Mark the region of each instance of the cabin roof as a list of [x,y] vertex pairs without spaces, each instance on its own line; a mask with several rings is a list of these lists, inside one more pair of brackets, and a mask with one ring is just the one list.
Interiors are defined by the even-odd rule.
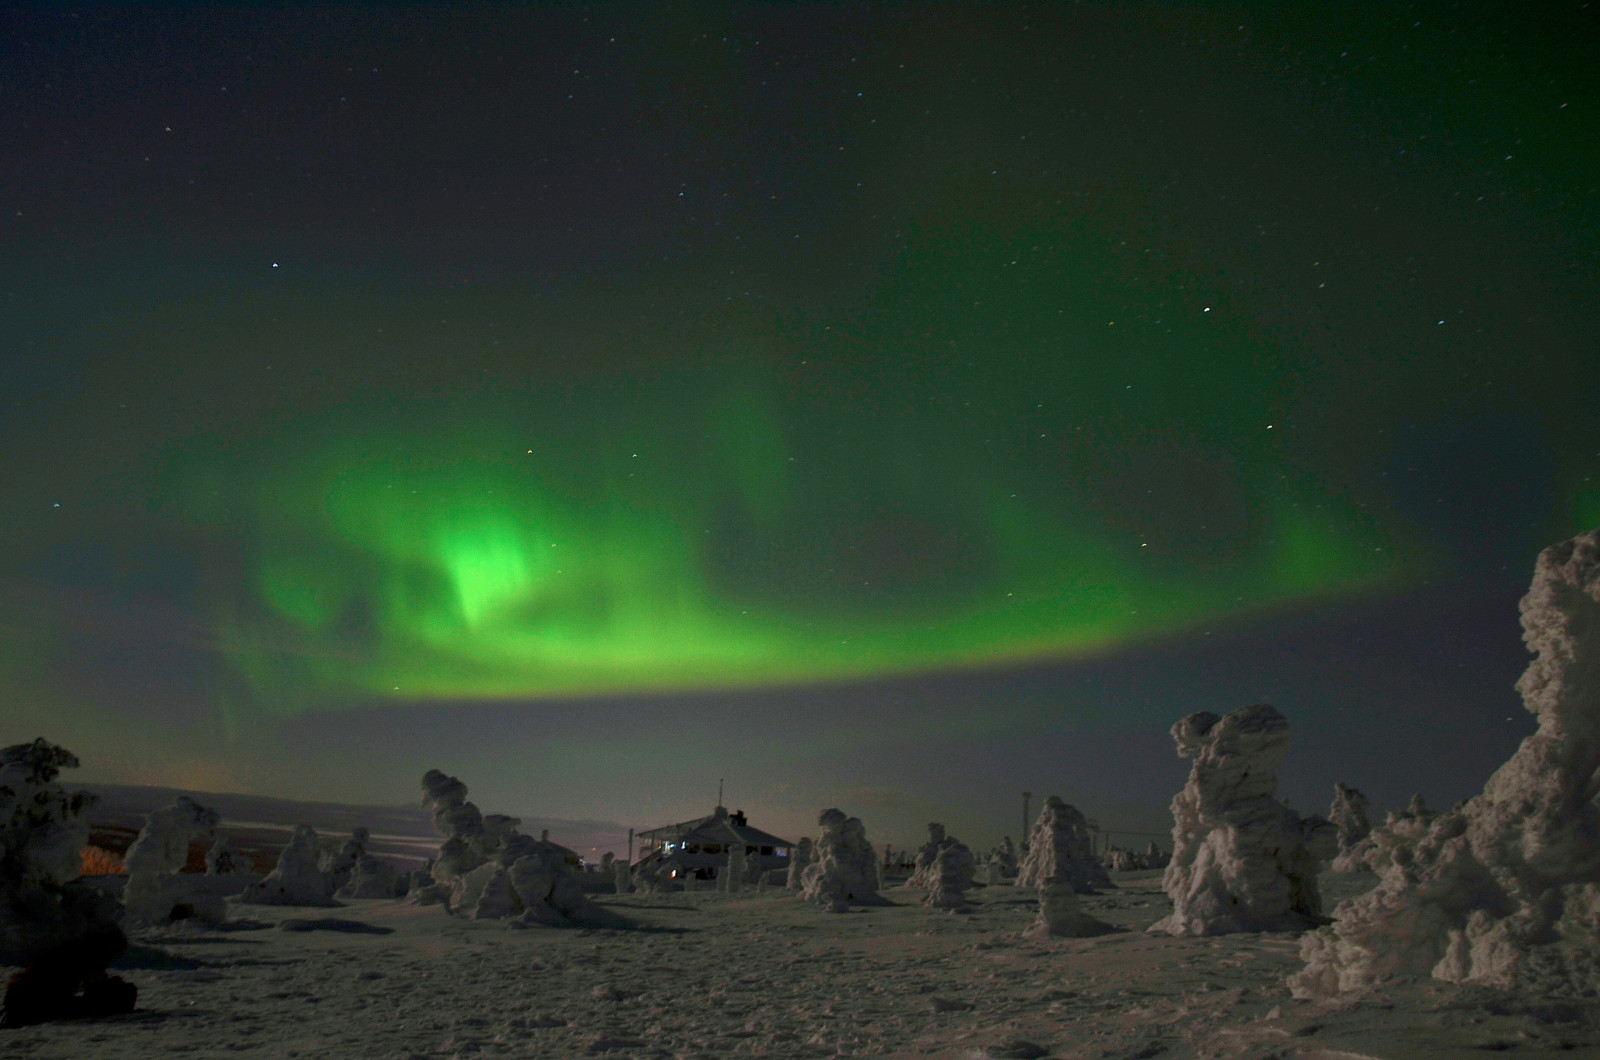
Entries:
[[741,841],[748,845],[783,847],[794,847],[796,843],[749,825],[735,825],[724,807],[719,806],[711,815],[676,824],[664,826],[636,833],[637,837],[648,840],[657,840],[678,842],[691,840],[703,843],[725,843]]
[[675,840],[715,820],[715,815],[708,815],[703,817],[679,823],[636,832],[636,838],[651,840]]
[[737,826],[726,818],[714,818],[702,826],[677,838],[678,842],[717,843],[727,844],[737,842],[755,846],[792,847],[795,843],[749,825]]

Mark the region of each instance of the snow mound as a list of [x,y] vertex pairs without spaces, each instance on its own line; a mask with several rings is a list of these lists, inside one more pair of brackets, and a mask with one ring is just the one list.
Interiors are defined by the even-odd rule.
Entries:
[[332,898],[333,889],[331,876],[321,870],[318,836],[313,826],[301,824],[296,826],[275,867],[267,876],[246,888],[239,900],[247,903],[294,906],[334,906],[340,904]]
[[1037,884],[1040,906],[1038,918],[1021,933],[1023,938],[1038,941],[1050,937],[1090,937],[1117,930],[1114,926],[1084,913],[1074,885],[1068,878],[1059,877],[1045,880]]
[[1046,799],[1028,840],[1027,853],[1018,871],[1016,885],[1035,888],[1048,881],[1068,881],[1077,893],[1092,894],[1101,889],[1115,889],[1107,871],[1092,851],[1092,842],[1087,821],[1075,807],[1052,795]]
[[440,902],[452,913],[472,919],[506,919],[519,926],[557,926],[610,923],[618,919],[586,898],[569,862],[570,851],[548,841],[547,834],[538,839],[518,833],[519,819],[501,814],[483,814],[466,798],[467,786],[458,779],[432,769],[422,778],[422,807],[433,814],[435,826],[446,838],[431,866],[432,883],[415,889],[414,899],[422,904]]
[[813,845],[813,860],[802,873],[800,898],[815,902],[832,912],[846,912],[850,905],[884,905],[891,904],[877,892],[877,869],[875,852],[867,840],[864,826],[859,818],[849,817],[834,807],[822,812],[818,819],[823,832]]
[[932,886],[936,879],[934,864],[941,850],[956,842],[948,837],[944,826],[939,823],[928,823],[928,840],[918,851],[913,860],[913,872],[905,883],[908,887],[926,890]]
[[220,924],[226,920],[226,901],[204,887],[204,877],[182,873],[191,842],[212,840],[220,821],[220,814],[182,795],[166,807],[147,813],[144,827],[126,852],[125,863],[128,877],[122,900],[130,920],[154,925],[192,917],[203,923]]
[[1260,704],[1237,709],[1222,717],[1206,711],[1190,715],[1172,726],[1179,756],[1195,760],[1185,787],[1172,801],[1174,851],[1164,877],[1164,889],[1174,904],[1174,912],[1148,929],[1173,935],[1214,935],[1234,932],[1299,930],[1322,923],[1320,898],[1315,881],[1320,861],[1333,857],[1336,829],[1319,815],[1303,820],[1276,797],[1276,772],[1289,750],[1289,724],[1282,714],[1270,705]]
[[1011,836],[1005,835],[999,844],[990,851],[985,860],[985,866],[988,877],[988,883],[992,885],[999,884],[1016,877],[1019,865],[1015,843]]
[[[654,893],[671,889],[671,873],[683,864],[675,858],[663,858],[657,853],[640,860],[633,868],[630,878],[630,888],[637,893]],[[685,882],[692,877],[686,876]]]
[[207,850],[205,856],[206,874],[211,876],[251,872],[253,868],[248,858],[235,849],[226,835],[219,835]]
[[363,852],[357,858],[343,883],[334,893],[335,899],[394,898],[403,896],[407,889],[407,879],[389,862]]
[[1337,782],[1328,820],[1337,828],[1338,852],[1333,864],[1334,871],[1342,872],[1353,871],[1360,866],[1359,856],[1352,856],[1359,844],[1366,839],[1372,830],[1369,819],[1370,801],[1360,790]]
[[976,859],[967,846],[947,836],[930,866],[930,878],[923,904],[931,908],[958,909],[966,906],[966,893],[973,885],[977,867]]
[[363,826],[356,826],[349,837],[335,847],[335,841],[325,840],[319,843],[318,867],[320,871],[328,875],[333,888],[337,889],[346,885],[357,863],[365,853],[370,837],[370,830]]
[[1374,890],[1340,904],[1333,925],[1307,937],[1301,945],[1306,967],[1288,981],[1297,997],[1325,998],[1399,977],[1414,976],[1557,996],[1592,996],[1600,987],[1600,669],[1600,533],[1599,529],[1545,549],[1538,558],[1531,587],[1520,605],[1525,643],[1537,655],[1516,685],[1539,727],[1488,781],[1483,792],[1446,814],[1398,814],[1374,832],[1371,863],[1381,877]]
[[1393,859],[1397,851],[1408,850],[1426,833],[1437,815],[1427,808],[1422,795],[1414,794],[1406,809],[1388,812],[1383,827],[1368,832],[1366,836],[1352,845],[1349,851],[1339,855],[1331,864],[1335,872],[1353,872],[1367,867],[1381,875]]
[[728,861],[722,872],[718,874],[717,883],[718,889],[726,893],[738,893],[744,886],[748,872],[745,846],[741,841],[728,845]]
[[814,856],[814,841],[809,837],[802,837],[793,852],[786,880],[786,889],[793,890],[801,889],[805,869],[812,863]]

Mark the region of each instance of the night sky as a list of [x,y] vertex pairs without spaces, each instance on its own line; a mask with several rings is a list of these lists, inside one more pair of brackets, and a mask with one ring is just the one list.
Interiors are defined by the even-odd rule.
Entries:
[[1296,736],[1282,788],[1298,808],[1324,810],[1338,779],[1393,807],[1419,790],[1437,807],[1472,794],[1533,726],[1511,686],[1526,663],[1515,608],[1540,547],[1600,524],[1600,251],[1600,12],[1587,5],[1274,4],[903,4],[159,5],[11,6],[0,17],[0,701],[8,743],[43,735],[79,753],[85,778],[358,802],[409,802],[427,767],[461,775],[485,809],[650,826],[710,811],[719,777],[757,825],[799,836],[826,804],[863,816],[871,837],[907,843],[935,818],[975,845],[1020,828],[1020,790],[1060,794],[1112,828],[1157,830],[1185,772],[1166,731],[1183,714],[1273,701]]

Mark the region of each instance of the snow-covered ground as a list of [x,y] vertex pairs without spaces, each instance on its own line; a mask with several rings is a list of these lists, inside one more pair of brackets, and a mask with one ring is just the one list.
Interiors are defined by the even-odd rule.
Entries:
[[[0,1032],[0,1056],[69,1060],[186,1056],[338,1057],[934,1057],[1297,1057],[1306,1059],[1463,1057],[1503,1051],[1518,1056],[1600,1056],[1600,1002],[1554,1002],[1432,982],[1388,989],[1358,1001],[1331,1005],[1293,1000],[1283,980],[1300,966],[1293,932],[1188,939],[1145,935],[1142,929],[1171,910],[1157,871],[1119,875],[1119,891],[1084,898],[1084,910],[1125,930],[1090,939],[1023,940],[1019,934],[1037,913],[1033,893],[1010,886],[975,888],[969,913],[933,912],[902,886],[885,890],[895,905],[830,915],[784,891],[596,896],[636,926],[625,930],[519,929],[390,900],[351,901],[334,910],[231,905],[232,930],[169,928],[135,935],[135,949],[116,971],[139,985],[139,1011],[121,1017]],[[1330,899],[1360,888],[1363,877],[1323,877]]]

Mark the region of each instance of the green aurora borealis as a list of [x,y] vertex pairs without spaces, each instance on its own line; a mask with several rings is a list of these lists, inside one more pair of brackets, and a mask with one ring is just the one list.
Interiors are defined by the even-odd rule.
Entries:
[[[207,591],[221,642],[261,701],[294,710],[353,692],[409,697],[538,697],[791,683],[1082,654],[1268,605],[1379,587],[1405,575],[1396,548],[1406,528],[1383,524],[1284,458],[1293,398],[1261,364],[1273,352],[1208,306],[1176,307],[1172,324],[1116,327],[1092,292],[1102,262],[1039,248],[1021,280],[978,292],[1011,322],[1010,335],[983,336],[969,316],[939,309],[972,287],[973,261],[911,252],[852,319],[852,330],[779,321],[727,337],[698,364],[627,378],[562,378],[531,348],[514,378],[440,394],[365,392],[308,413],[281,410],[226,445],[186,445],[162,464],[168,508],[186,524],[224,532],[242,545],[236,566]],[[512,291],[473,309],[508,344],[543,345]],[[1018,252],[1005,245],[972,249],[970,259]],[[450,295],[433,296],[433,309],[459,312]],[[901,356],[870,356],[893,344]]]
[[861,796],[914,839],[928,820],[962,821],[951,792],[984,791],[986,829],[1012,828],[1014,786],[1165,806],[1182,772],[1165,732],[1177,716],[1271,699],[1296,725],[1295,799],[1321,801],[1336,778],[1399,806],[1418,788],[1443,804],[1473,791],[1518,735],[1516,602],[1539,548],[1600,523],[1600,131],[1593,9],[1301,4],[1033,4],[100,5],[19,7],[0,49],[0,644],[0,724],[68,746],[104,778],[343,799],[408,801],[426,768],[461,774],[484,804],[652,824],[699,814],[720,776],[807,829],[819,805]]

